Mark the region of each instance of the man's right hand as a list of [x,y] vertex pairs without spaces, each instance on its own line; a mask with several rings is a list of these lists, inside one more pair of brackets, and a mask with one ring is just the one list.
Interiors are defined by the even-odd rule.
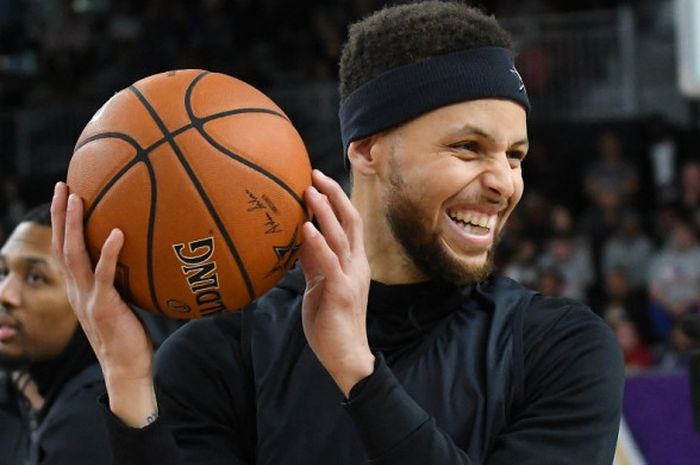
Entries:
[[104,375],[111,411],[126,424],[133,427],[144,427],[157,416],[157,405],[154,391],[152,370],[153,350],[151,342],[141,322],[115,289],[114,282],[117,259],[125,238],[121,230],[114,229],[107,238],[102,248],[100,257],[93,271],[86,247],[83,226],[83,202],[76,194],[69,195],[67,184],[60,182],[55,187],[51,208],[53,249],[63,268],[68,298],[79,321],[100,363]]

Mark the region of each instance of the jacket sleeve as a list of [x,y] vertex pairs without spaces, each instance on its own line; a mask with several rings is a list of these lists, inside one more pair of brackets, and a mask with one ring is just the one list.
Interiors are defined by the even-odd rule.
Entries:
[[165,465],[203,464],[210,465],[241,465],[254,463],[255,425],[255,403],[251,378],[247,372],[240,341],[240,317],[236,314],[190,322],[170,337],[158,351],[155,367],[155,382],[160,415],[155,422],[141,429],[127,427],[107,410],[106,415],[115,465],[142,465],[157,463]]
[[[524,387],[521,402],[510,413],[510,426],[498,436],[484,463],[488,465],[506,465],[553,464],[584,465],[611,464],[618,430],[624,378],[621,353],[612,333],[601,320],[579,304],[569,309],[559,307],[536,317],[525,340]],[[382,358],[378,357],[374,373],[353,388],[346,408],[357,428],[372,464],[379,465],[439,463],[443,465],[470,465],[475,463],[406,392]]]
[[531,464],[608,465],[612,463],[619,429],[624,385],[624,365],[621,350],[611,329],[587,307],[572,301],[557,299],[544,299],[526,320],[526,330],[524,336],[524,386],[522,399],[514,409],[510,427],[498,439],[488,464],[497,465],[514,463]]
[[405,390],[387,365],[381,354],[377,354],[374,373],[354,387],[345,406],[355,425],[366,450],[370,463],[380,465],[411,465],[415,464],[470,465],[474,463],[463,450],[459,449],[448,435],[439,429],[434,420],[413,399]]

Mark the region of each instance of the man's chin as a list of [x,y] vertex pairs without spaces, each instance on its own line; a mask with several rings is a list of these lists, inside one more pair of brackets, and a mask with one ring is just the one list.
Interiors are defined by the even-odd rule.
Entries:
[[458,255],[453,253],[453,250],[443,247],[441,251],[433,253],[434,263],[433,269],[431,274],[434,279],[449,282],[453,284],[462,286],[474,284],[485,280],[491,272],[493,267],[492,255],[490,251],[486,251],[483,255]]
[[478,283],[484,281],[489,275],[493,269],[493,265],[491,261],[482,261],[477,264],[471,263],[463,266],[461,275],[462,277],[460,284],[465,285]]
[[490,274],[493,268],[493,253],[491,248],[479,251],[457,251],[443,242],[444,255],[450,265],[449,266],[452,270],[451,274],[455,277],[462,276],[460,284],[471,284],[482,281]]
[[462,267],[466,269],[479,269],[486,266],[490,264],[490,255],[491,255],[489,250],[485,250],[480,252],[475,252],[456,254],[454,252],[451,254],[455,262],[461,264]]

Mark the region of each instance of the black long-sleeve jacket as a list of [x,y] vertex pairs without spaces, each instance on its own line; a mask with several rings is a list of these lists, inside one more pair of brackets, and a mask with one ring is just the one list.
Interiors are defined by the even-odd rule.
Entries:
[[281,284],[242,312],[188,323],[162,346],[156,364],[156,385],[161,417],[143,430],[125,427],[105,409],[117,464],[253,464],[278,465],[378,464],[599,465],[612,463],[618,427],[624,377],[620,351],[610,329],[586,307],[569,299],[545,298],[506,278],[492,278],[478,285],[456,288],[428,283],[393,286],[372,283],[368,311],[368,337],[377,360],[374,373],[354,387],[347,400],[307,345],[301,324],[302,276],[292,271]]

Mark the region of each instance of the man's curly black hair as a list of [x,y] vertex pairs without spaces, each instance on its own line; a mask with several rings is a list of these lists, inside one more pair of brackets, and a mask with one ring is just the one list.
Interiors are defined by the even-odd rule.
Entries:
[[340,98],[342,102],[356,89],[366,82],[391,69],[403,65],[414,63],[431,57],[472,48],[495,46],[513,49],[510,34],[501,27],[494,18],[478,9],[456,1],[438,1],[434,0],[387,7],[350,26],[348,36],[340,58]]
[[37,224],[42,226],[46,226],[51,227],[51,220],[50,203],[44,203],[33,208],[24,214],[20,219],[19,223],[26,222]]

